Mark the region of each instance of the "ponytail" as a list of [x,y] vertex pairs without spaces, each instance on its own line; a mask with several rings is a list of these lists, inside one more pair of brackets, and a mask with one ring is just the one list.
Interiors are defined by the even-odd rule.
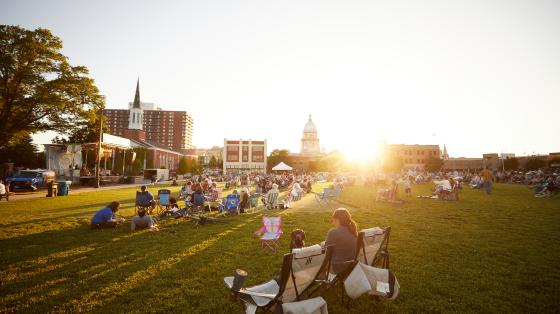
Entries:
[[352,219],[350,212],[346,209],[344,208],[340,208],[335,210],[332,216],[333,218],[338,220],[341,226],[342,226],[346,227],[351,234],[355,236],[357,236],[357,231],[358,227],[356,222]]

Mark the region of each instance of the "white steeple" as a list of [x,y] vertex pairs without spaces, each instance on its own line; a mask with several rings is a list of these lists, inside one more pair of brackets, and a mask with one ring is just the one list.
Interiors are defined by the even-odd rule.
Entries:
[[139,83],[139,78],[138,78],[136,90],[133,104],[129,111],[129,124],[128,129],[137,130],[142,130],[143,128],[143,110],[141,106],[140,100]]

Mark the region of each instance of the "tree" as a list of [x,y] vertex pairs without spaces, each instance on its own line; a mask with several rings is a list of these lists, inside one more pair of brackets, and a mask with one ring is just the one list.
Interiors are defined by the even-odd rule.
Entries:
[[278,164],[278,163],[283,162],[289,165],[293,164],[292,163],[292,159],[289,155],[289,151],[285,149],[280,150],[278,149],[274,149],[267,158],[267,172],[273,171],[272,170],[272,168]]
[[442,159],[431,156],[429,156],[425,161],[424,168],[426,171],[431,172],[436,172],[440,171],[443,166],[444,162]]
[[38,152],[38,148],[33,142],[31,137],[28,135],[16,141],[7,146],[3,149],[0,149],[0,163],[9,162],[13,162],[16,167],[36,168],[40,168],[45,167],[44,158],[44,154]]
[[505,158],[507,159],[503,160],[504,165],[503,165],[505,170],[517,170],[519,167],[519,161],[517,158],[513,157],[509,158]]
[[532,158],[528,160],[525,165],[525,170],[533,171],[536,170],[543,168],[546,166],[546,162],[543,160],[536,158]]
[[[68,143],[91,143],[99,141],[99,128],[100,130],[99,119],[100,115],[98,110],[94,109],[90,109],[92,110],[85,111],[83,115],[85,119],[84,124],[69,132],[68,139],[57,136],[53,139],[53,143],[65,144]],[[106,125],[106,116],[103,116],[102,128],[104,133],[107,133],[108,129]]]
[[0,150],[32,133],[50,130],[57,131],[63,134],[69,134],[90,120],[91,110],[95,110],[104,106],[104,97],[100,94],[92,79],[88,77],[89,71],[85,66],[73,66],[69,64],[68,58],[61,53],[62,41],[46,29],[27,30],[18,26],[0,25],[0,82],[2,86],[0,90]]
[[178,169],[179,174],[184,174],[189,172],[189,166],[187,158],[184,156],[180,158]]
[[212,155],[210,158],[209,163],[209,167],[212,168],[216,168],[217,166],[217,160],[216,156]]

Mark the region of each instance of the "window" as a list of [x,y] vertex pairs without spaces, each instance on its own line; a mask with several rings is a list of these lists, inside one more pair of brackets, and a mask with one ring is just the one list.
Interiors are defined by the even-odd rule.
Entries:
[[245,145],[242,148],[242,161],[244,162],[248,162],[249,160],[249,147]]
[[226,160],[229,161],[235,162],[239,161],[239,146],[231,145],[229,146],[227,146],[226,155],[227,155]]
[[264,160],[264,146],[253,146],[252,149],[252,162],[263,162]]

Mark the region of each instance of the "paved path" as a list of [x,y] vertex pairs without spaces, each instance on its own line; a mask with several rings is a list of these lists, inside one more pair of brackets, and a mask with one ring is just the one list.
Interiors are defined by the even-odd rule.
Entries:
[[[92,192],[97,191],[109,190],[127,188],[140,186],[140,184],[110,184],[112,185],[103,186],[99,188],[79,186],[71,186],[70,194],[76,194]],[[13,201],[27,199],[41,198],[46,197],[47,191],[46,189],[39,189],[38,191],[32,192],[16,192],[10,195],[10,201]],[[162,182],[157,184],[165,185],[169,185],[171,182]]]

